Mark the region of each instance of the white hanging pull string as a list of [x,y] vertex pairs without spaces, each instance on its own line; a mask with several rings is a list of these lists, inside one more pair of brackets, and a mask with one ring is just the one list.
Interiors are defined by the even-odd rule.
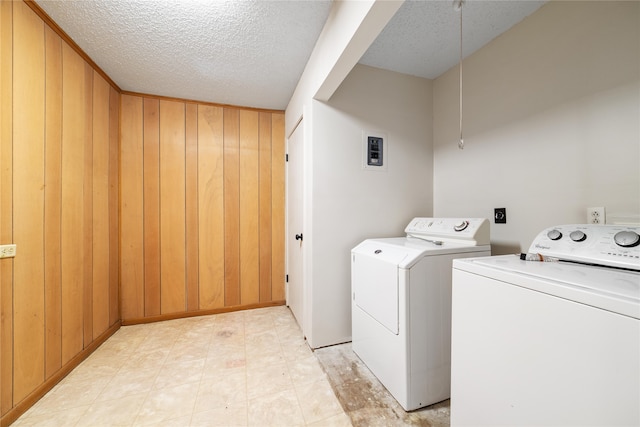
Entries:
[[462,3],[460,6],[460,53],[459,86],[459,92],[460,98],[459,102],[460,108],[460,121],[459,128],[460,132],[458,146],[459,149],[464,149],[463,130],[463,63],[462,40]]
[[459,136],[458,147],[460,150],[464,149],[463,130],[463,41],[463,32],[462,11],[465,0],[456,0],[454,3],[454,8],[459,9],[460,17],[460,52],[459,75],[459,105],[460,109],[459,114]]

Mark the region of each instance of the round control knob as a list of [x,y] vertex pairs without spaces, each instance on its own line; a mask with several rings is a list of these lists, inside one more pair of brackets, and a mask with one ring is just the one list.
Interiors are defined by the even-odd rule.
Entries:
[[586,240],[587,236],[585,233],[579,230],[577,230],[570,233],[570,237],[573,241],[578,242],[580,242]]
[[640,244],[640,236],[636,232],[630,231],[622,231],[615,234],[614,239],[616,244],[622,247],[634,247]]
[[468,227],[469,223],[469,222],[465,220],[460,223],[455,225],[454,224],[454,229],[457,233],[458,232],[465,230]]
[[561,232],[555,228],[547,233],[547,237],[551,240],[559,240],[563,236]]

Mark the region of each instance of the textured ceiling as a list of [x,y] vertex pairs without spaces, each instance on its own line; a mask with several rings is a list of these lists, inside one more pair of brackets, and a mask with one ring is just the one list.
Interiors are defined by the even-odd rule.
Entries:
[[[460,14],[453,7],[453,1],[407,0],[392,19],[361,59],[360,63],[376,67],[431,79],[437,77],[459,62],[460,48]],[[486,0],[467,0],[463,7],[463,53],[465,57],[474,52],[542,6],[547,1],[511,0],[490,1]]]
[[260,108],[285,109],[328,15],[331,5],[329,0],[287,1],[135,0],[110,0],[52,1],[36,0],[38,4],[92,59],[122,90],[173,97]]
[[[331,8],[331,0],[82,0],[36,0],[37,4],[64,30],[121,89],[127,91],[226,104],[281,110],[286,108]],[[458,62],[459,48],[459,18],[450,0],[410,0],[405,2],[386,28],[365,54],[361,62],[376,67],[429,78],[436,77]],[[468,0],[464,8],[464,51],[467,56],[540,7],[545,2],[520,0],[504,1]]]

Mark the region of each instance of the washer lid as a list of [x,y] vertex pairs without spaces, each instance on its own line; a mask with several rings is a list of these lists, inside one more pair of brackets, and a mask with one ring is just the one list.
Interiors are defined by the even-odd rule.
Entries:
[[540,262],[524,261],[513,255],[487,257],[453,260],[453,270],[461,270],[551,295],[640,319],[640,273],[604,267],[585,265],[568,262]]

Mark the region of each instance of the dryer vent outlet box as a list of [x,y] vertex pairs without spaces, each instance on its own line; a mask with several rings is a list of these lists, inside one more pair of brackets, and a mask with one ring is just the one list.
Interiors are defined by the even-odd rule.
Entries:
[[387,168],[387,154],[388,144],[386,135],[377,132],[363,131],[363,170],[385,171]]

